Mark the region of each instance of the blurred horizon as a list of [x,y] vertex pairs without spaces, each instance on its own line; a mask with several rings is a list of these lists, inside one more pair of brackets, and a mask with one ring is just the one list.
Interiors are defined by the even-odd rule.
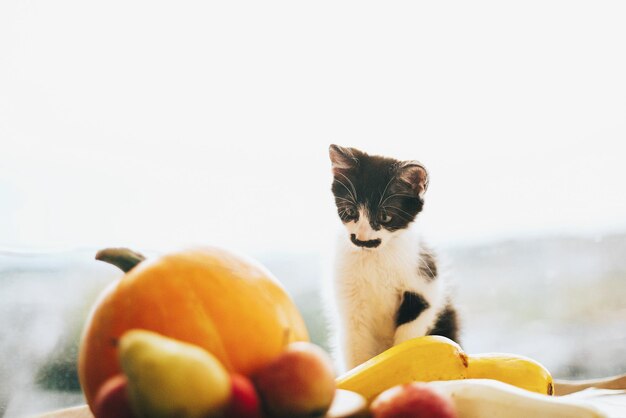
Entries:
[[[626,233],[595,238],[557,237],[513,240],[494,244],[465,246],[440,250],[440,268],[448,278],[454,299],[462,317],[461,344],[466,353],[504,352],[524,355],[541,362],[557,378],[586,379],[626,373],[626,338],[623,322],[626,311],[626,288],[623,284],[626,274]],[[123,275],[117,268],[93,259],[94,250],[41,253],[0,252],[0,346],[0,398],[0,416],[13,417],[29,415],[85,402],[77,379],[76,362],[79,336],[88,312],[99,291]],[[318,254],[299,254],[275,252],[256,258],[280,280],[294,300],[306,323],[312,342],[329,349],[328,334],[321,297],[321,281],[325,279],[325,265],[328,261]],[[156,254],[146,254],[150,259]]]

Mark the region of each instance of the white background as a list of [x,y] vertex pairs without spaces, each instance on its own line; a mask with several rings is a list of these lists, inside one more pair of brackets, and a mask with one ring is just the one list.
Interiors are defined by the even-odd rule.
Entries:
[[540,234],[596,234],[626,230],[625,163],[626,111],[626,3],[618,1],[432,2],[237,2],[19,1],[5,0],[0,5],[0,248],[37,249],[121,245],[158,249],[175,246],[211,243],[253,251],[315,251],[323,248],[337,222],[332,205],[327,149],[330,142],[357,147],[369,152],[422,161],[431,171],[431,184],[421,222],[432,241],[449,244]]

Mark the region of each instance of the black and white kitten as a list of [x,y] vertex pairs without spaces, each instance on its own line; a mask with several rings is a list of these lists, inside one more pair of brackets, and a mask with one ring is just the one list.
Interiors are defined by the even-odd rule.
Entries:
[[458,328],[456,312],[452,306],[443,281],[439,276],[435,256],[421,241],[420,236],[412,228],[414,220],[424,205],[424,194],[428,186],[428,174],[423,165],[414,161],[404,161],[378,156],[371,156],[356,149],[330,145],[333,178],[332,189],[340,219],[347,230],[342,236],[337,251],[331,288],[337,317],[334,321],[339,360],[344,368],[352,368],[393,346],[414,337],[428,335],[443,335],[458,342]]

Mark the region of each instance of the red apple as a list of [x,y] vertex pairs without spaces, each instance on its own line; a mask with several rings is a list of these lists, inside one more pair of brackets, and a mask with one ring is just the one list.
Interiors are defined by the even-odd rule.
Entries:
[[395,386],[381,393],[372,403],[370,407],[373,418],[456,418],[457,414],[452,400],[446,396],[439,393],[431,387],[424,383],[415,382],[413,383]]
[[261,418],[262,416],[259,398],[252,382],[245,376],[238,374],[231,374],[231,401],[224,415],[225,418]]
[[93,407],[93,411],[95,418],[135,418],[129,401],[127,387],[128,382],[126,377],[122,374],[118,374],[105,381],[98,391],[94,399]]
[[297,418],[322,417],[329,408],[334,398],[336,387],[332,363],[327,353],[319,347],[311,343],[303,342],[296,342],[291,344],[273,361],[259,370],[253,375],[253,380],[261,398],[264,410],[269,416],[276,418]]

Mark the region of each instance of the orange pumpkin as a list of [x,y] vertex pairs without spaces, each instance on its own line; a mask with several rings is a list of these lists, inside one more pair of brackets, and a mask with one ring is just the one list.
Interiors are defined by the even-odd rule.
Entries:
[[110,285],[102,294],[91,312],[81,339],[78,364],[81,385],[90,407],[98,389],[107,379],[121,371],[117,354],[117,342],[121,335],[129,329],[138,328],[150,330],[203,347],[220,359],[226,368],[233,372],[249,375],[281,353],[286,345],[294,341],[308,341],[308,335],[304,322],[295,305],[277,280],[263,267],[252,261],[218,248],[203,248],[169,254],[152,261],[144,261],[133,268],[134,264],[144,259],[128,260],[128,254],[118,255],[117,265],[129,271],[122,279]]

